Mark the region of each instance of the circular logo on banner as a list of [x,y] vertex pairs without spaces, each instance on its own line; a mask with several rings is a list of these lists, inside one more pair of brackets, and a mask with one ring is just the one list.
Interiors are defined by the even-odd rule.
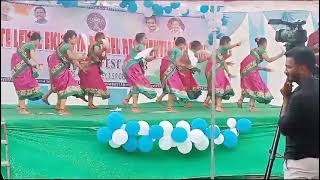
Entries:
[[100,14],[96,13],[92,13],[88,15],[87,20],[87,24],[90,29],[97,32],[104,30],[106,26],[106,21],[104,17]]

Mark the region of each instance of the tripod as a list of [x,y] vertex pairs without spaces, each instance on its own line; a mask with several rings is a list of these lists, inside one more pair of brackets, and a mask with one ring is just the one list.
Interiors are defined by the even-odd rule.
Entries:
[[[275,158],[283,158],[283,155],[282,155],[278,153],[277,154],[277,150],[280,138],[280,129],[279,125],[278,125],[276,130],[272,145],[270,150],[269,151],[269,159],[268,163],[264,177],[265,180],[270,179],[271,174],[273,165]],[[283,109],[283,105],[282,105],[279,118],[281,118],[281,116]]]

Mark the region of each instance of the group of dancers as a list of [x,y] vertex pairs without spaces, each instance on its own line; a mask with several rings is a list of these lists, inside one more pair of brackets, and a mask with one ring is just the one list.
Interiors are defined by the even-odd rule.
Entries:
[[[36,100],[42,99],[45,103],[49,104],[48,97],[53,93],[57,93],[57,103],[55,107],[59,114],[65,115],[70,114],[67,108],[66,103],[68,97],[74,96],[88,102],[88,108],[93,109],[98,107],[93,102],[93,97],[100,97],[105,100],[110,97],[102,76],[103,73],[101,68],[102,62],[106,57],[106,51],[109,47],[104,33],[100,32],[96,33],[95,38],[95,42],[89,46],[88,52],[84,54],[75,52],[72,47],[77,43],[77,36],[76,32],[72,30],[68,30],[63,36],[63,40],[56,49],[47,59],[50,78],[51,88],[47,94],[43,95],[37,82],[38,71],[43,69],[43,64],[37,55],[36,48],[41,39],[40,34],[36,32],[28,34],[30,41],[18,47],[17,52],[12,55],[11,64],[13,82],[19,99],[18,108],[19,112],[25,114],[33,114],[26,108],[25,99]],[[138,106],[139,93],[150,99],[154,99],[161,104],[164,97],[168,94],[167,111],[178,112],[173,107],[175,101],[182,101],[187,109],[192,107],[190,101],[196,99],[202,94],[198,83],[194,77],[194,73],[202,71],[190,63],[195,57],[198,63],[207,62],[205,70],[205,75],[207,79],[207,85],[208,93],[203,105],[208,108],[210,107],[212,98],[212,75],[213,57],[212,53],[204,48],[200,41],[193,41],[189,43],[182,37],[175,38],[175,47],[168,51],[167,55],[161,59],[160,72],[160,79],[163,90],[161,95],[157,97],[157,93],[152,87],[150,82],[145,74],[145,63],[155,60],[158,48],[153,46],[147,57],[138,57],[137,55],[145,50],[148,39],[145,33],[138,33],[135,37],[136,42],[135,47],[131,49],[124,62],[122,70],[130,87],[130,93],[124,98],[123,103],[128,106],[131,98],[133,103],[131,107],[133,112],[141,112]],[[269,57],[266,52],[267,42],[266,38],[259,36],[256,40],[258,47],[251,50],[249,55],[241,62],[240,74],[241,78],[241,96],[237,103],[238,107],[241,108],[244,98],[250,98],[250,112],[256,111],[255,106],[255,101],[266,104],[270,103],[273,98],[258,71],[272,71],[268,68],[260,67],[259,64],[265,60],[268,62],[272,62],[284,55],[284,51],[273,57]],[[232,54],[231,49],[241,45],[240,43],[231,44],[231,37],[225,36],[220,39],[219,47],[216,51],[216,63],[214,68],[216,77],[215,86],[215,110],[219,112],[223,112],[222,100],[227,100],[235,94],[230,84],[230,79],[234,77],[227,67],[234,64],[226,61]],[[79,69],[80,84],[76,81],[71,69]],[[88,100],[84,97],[88,95]],[[191,58],[190,51],[193,53]]]

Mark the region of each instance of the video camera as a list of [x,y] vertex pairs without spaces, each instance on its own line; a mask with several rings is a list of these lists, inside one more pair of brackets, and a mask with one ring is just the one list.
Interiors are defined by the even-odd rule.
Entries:
[[302,26],[306,24],[306,21],[297,21],[292,23],[290,22],[284,21],[280,19],[270,19],[268,22],[268,24],[277,25],[285,25],[289,28],[285,29],[279,29],[276,33],[275,39],[277,42],[281,42],[285,43],[286,51],[298,46],[305,46],[305,42],[306,42],[308,38],[307,35],[307,31],[302,28]]

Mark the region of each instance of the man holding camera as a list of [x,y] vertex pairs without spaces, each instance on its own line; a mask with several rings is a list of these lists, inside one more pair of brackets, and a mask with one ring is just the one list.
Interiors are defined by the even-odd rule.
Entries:
[[[315,55],[311,48],[303,47],[296,47],[286,53],[286,67],[285,74],[287,75],[287,79],[281,90],[280,90],[283,96],[283,109],[281,114],[281,118],[279,122],[280,132],[286,137],[286,141],[284,171],[284,179],[319,179],[319,99],[319,80],[312,75],[315,69]],[[299,86],[292,92],[292,82],[296,82]]]
[[307,46],[312,49],[315,54],[316,58],[316,65],[315,76],[318,77],[319,77],[319,27],[316,31],[309,35],[308,39]]

